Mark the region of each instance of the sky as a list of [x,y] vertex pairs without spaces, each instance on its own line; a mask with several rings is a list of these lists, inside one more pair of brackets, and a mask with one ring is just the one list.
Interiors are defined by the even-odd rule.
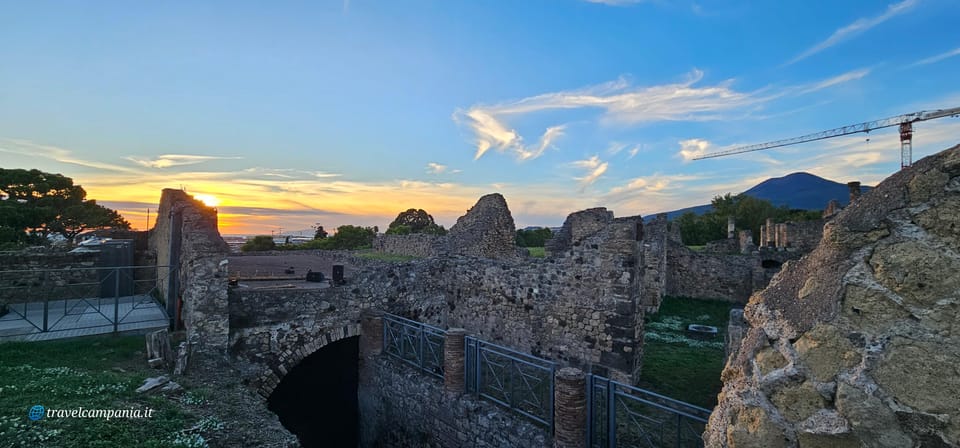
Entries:
[[[448,228],[482,195],[498,191],[505,196],[518,226],[559,226],[568,213],[591,207],[608,207],[618,216],[643,215],[706,203],[716,195],[741,192],[765,179],[803,170],[836,181],[875,184],[900,168],[899,140],[895,128],[747,154],[694,161],[697,155],[918,111],[960,107],[960,33],[960,3],[950,0],[768,2],[713,0],[307,1],[248,2],[0,1],[0,168],[37,168],[70,176],[100,203],[117,209],[138,229],[152,226],[162,188],[181,188],[217,205],[222,234],[255,234],[306,230],[317,223],[330,230],[344,224],[387,226],[400,211],[422,207]],[[960,143],[960,118],[945,118],[915,124],[914,160]]]

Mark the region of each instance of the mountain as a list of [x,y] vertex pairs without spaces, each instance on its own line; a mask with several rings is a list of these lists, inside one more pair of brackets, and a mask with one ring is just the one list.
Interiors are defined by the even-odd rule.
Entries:
[[[797,172],[781,177],[767,179],[742,193],[755,198],[767,200],[778,206],[784,205],[792,209],[822,210],[831,199],[836,199],[842,207],[849,203],[849,189],[846,184],[832,181],[804,172]],[[673,219],[687,212],[702,214],[711,210],[711,204],[706,204],[667,212],[668,219]],[[862,185],[861,189],[864,194],[872,187]]]

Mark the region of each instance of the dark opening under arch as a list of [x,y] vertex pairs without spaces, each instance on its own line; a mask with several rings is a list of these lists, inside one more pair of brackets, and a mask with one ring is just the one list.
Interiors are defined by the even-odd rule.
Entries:
[[763,268],[768,269],[780,269],[782,265],[782,263],[776,260],[772,260],[768,259],[766,260],[762,260],[761,264]]
[[358,445],[359,417],[357,393],[358,373],[358,351],[359,337],[350,337],[328,344],[306,357],[283,378],[268,399],[268,408],[279,416],[280,423],[298,437],[303,447],[354,447]]

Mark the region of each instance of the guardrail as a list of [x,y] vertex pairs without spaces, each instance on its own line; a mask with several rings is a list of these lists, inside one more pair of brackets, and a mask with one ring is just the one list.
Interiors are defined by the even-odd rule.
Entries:
[[444,375],[443,363],[445,331],[425,324],[386,313],[383,318],[383,342],[384,352],[412,365],[429,374],[442,379]]
[[510,409],[552,429],[554,420],[554,375],[556,368],[555,363],[472,337],[466,337],[465,341],[466,363],[465,361],[467,390]]
[[601,376],[587,374],[587,446],[593,448],[610,448],[622,446],[658,448],[675,447],[703,447],[702,434],[711,411],[642,389],[617,382]]
[[75,267],[66,269],[0,270],[0,338],[13,338],[34,334],[72,331],[79,334],[84,330],[101,329],[106,333],[169,324],[170,319],[160,304],[159,284],[166,284],[166,278],[177,271],[166,269],[162,278],[158,278],[158,269],[170,266],[120,266],[116,267]]

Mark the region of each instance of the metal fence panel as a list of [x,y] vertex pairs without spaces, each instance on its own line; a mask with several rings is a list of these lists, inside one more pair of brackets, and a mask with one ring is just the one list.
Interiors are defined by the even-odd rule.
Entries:
[[445,331],[425,324],[393,315],[385,314],[383,320],[383,346],[386,353],[412,365],[425,372],[436,377],[443,378],[443,367]]
[[672,399],[668,397],[624,384],[596,375],[587,375],[588,411],[588,446],[595,448],[609,448],[623,446],[651,448],[682,447],[703,447],[701,436],[711,410]]
[[556,363],[471,337],[467,337],[465,342],[466,350],[466,378],[468,391],[506,407],[539,423],[552,428],[553,424],[554,373]]
[[48,269],[0,271],[0,339],[9,338],[48,339],[37,334],[57,333],[61,336],[103,333],[169,325],[169,317],[160,305],[161,294],[157,287],[165,279],[158,279],[158,266],[117,266],[113,267],[75,267],[64,269]]

